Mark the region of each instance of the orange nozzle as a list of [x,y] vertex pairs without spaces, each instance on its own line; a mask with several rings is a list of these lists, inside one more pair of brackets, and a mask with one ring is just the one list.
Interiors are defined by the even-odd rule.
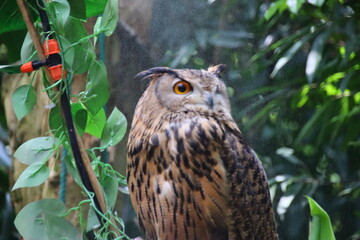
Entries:
[[32,62],[28,62],[22,65],[21,66],[20,68],[21,72],[26,73],[34,71],[34,69],[32,65]]
[[55,80],[53,81],[57,81],[60,80],[65,73],[62,70],[62,64],[58,64],[60,65],[53,66],[48,68],[52,77]]
[[49,39],[45,41],[43,45],[44,53],[47,56],[52,54],[59,53],[60,51],[60,49],[58,43],[55,39]]

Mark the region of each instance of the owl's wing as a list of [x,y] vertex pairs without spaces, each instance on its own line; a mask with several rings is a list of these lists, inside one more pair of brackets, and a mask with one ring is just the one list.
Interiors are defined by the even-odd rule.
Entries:
[[234,122],[225,122],[226,129],[221,157],[227,171],[228,180],[230,185],[230,206],[231,210],[229,222],[229,239],[244,239],[248,240],[252,239],[271,240],[277,239],[274,216],[266,175],[261,163],[252,149],[246,144],[240,131]]

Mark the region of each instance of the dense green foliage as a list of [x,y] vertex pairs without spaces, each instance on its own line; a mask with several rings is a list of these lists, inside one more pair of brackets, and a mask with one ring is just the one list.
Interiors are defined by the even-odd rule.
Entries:
[[360,83],[359,79],[360,41],[360,3],[355,0],[351,1],[331,0],[326,1],[280,0],[269,3],[258,1],[230,1],[211,1],[195,8],[203,13],[196,22],[197,27],[190,33],[186,43],[177,47],[177,51],[167,52],[164,62],[173,67],[205,68],[210,64],[224,63],[228,65],[228,72],[224,77],[229,87],[234,117],[250,143],[261,157],[270,179],[271,191],[274,197],[274,207],[277,213],[278,231],[281,239],[306,239],[308,235],[308,210],[304,195],[312,196],[330,215],[337,239],[360,239],[359,201],[360,189],[360,124]]

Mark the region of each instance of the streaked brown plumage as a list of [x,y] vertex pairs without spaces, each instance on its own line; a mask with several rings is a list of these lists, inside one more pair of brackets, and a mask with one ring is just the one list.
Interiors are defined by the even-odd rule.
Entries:
[[268,240],[277,239],[273,212],[265,172],[252,149],[246,144],[240,131],[231,117],[230,108],[225,86],[219,76],[223,66],[219,65],[206,70],[178,70],[167,68],[152,68],[137,75],[141,78],[150,78],[150,83],[137,105],[130,133],[128,147],[128,163],[127,176],[132,204],[138,215],[139,223],[147,239],[175,240],[180,239],[218,239],[248,240],[255,239]]

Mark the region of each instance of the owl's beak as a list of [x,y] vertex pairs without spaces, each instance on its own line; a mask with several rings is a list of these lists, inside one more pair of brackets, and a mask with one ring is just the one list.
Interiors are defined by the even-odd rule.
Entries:
[[214,102],[213,97],[211,93],[206,92],[205,101],[208,106],[212,109],[214,105]]

